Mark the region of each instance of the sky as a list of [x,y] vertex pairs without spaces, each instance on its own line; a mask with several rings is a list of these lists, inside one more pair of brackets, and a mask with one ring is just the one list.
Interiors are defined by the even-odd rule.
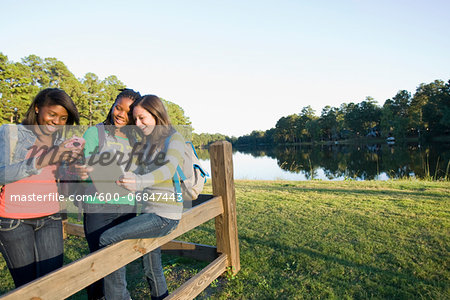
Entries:
[[154,94],[182,106],[197,133],[219,133],[237,137],[254,131],[272,129],[281,117],[298,113],[309,104],[319,116],[325,106],[337,107],[344,103],[358,103],[371,96],[381,105],[400,90],[407,90],[413,94],[420,83],[429,83],[437,79],[446,81],[450,80],[450,1],[383,0],[379,1],[350,0],[330,1],[273,0],[207,1],[113,1],[27,1],[1,0],[0,51],[15,63],[32,53],[43,58],[54,57],[63,62],[78,79],[91,71],[102,79],[114,74],[129,87],[146,94]]

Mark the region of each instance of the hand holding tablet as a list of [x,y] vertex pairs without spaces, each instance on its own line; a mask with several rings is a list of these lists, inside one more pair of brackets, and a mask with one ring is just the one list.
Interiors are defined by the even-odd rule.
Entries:
[[118,185],[123,187],[128,190],[133,192],[137,190],[136,181],[136,176],[134,173],[130,172],[125,172],[119,179],[117,182]]
[[[89,175],[98,192],[105,194],[117,194],[121,196],[127,195],[130,191],[129,189],[124,187],[123,184],[119,184],[121,178],[127,178],[126,181],[128,180],[130,172],[125,173],[122,166],[115,158],[116,151],[112,150],[108,150],[100,153],[95,154],[87,158],[86,159],[87,164],[84,169],[80,166],[80,170],[86,171]],[[106,160],[101,158],[110,157]],[[105,155],[105,153],[109,153],[109,155]],[[124,175],[128,173],[128,177]],[[128,182],[126,186],[130,186]]]

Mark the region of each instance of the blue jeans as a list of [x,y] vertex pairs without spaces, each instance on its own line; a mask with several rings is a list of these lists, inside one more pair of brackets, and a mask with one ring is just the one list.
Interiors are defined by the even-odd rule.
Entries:
[[[153,213],[144,213],[138,216],[120,224],[104,232],[100,237],[100,245],[105,246],[127,239],[155,238],[167,235],[177,227],[179,220],[174,220],[161,217]],[[152,298],[161,296],[167,292],[167,286],[164,275],[161,260],[161,250],[158,248],[143,256],[144,271],[151,289],[151,294]],[[130,295],[126,287],[126,268],[122,267],[104,278],[105,296],[106,300],[122,300],[129,299]]]
[[18,287],[55,270],[63,266],[63,244],[62,223],[60,214],[55,214],[49,216],[30,219],[13,219],[0,217],[0,250],[6,262],[13,279],[16,287]]
[[[99,240],[102,233],[111,228],[136,216],[136,207],[128,205],[95,204],[82,204],[85,212],[83,216],[84,220],[83,224],[86,238],[91,253],[96,251],[103,247],[100,245]],[[103,289],[103,280],[99,280],[87,287],[88,300],[92,300],[100,299],[104,296]],[[109,213],[102,213],[105,211]]]

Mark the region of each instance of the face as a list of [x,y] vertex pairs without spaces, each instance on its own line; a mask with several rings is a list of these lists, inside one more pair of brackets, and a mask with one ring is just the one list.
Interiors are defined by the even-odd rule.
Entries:
[[133,100],[129,98],[123,97],[116,101],[112,113],[113,122],[116,127],[122,127],[128,124],[129,121],[128,114],[130,110],[130,106],[133,102]]
[[51,105],[49,106],[45,106],[38,108],[36,106],[35,110],[37,114],[37,123],[40,127],[42,133],[48,135],[52,134],[58,130],[58,125],[65,125],[69,117],[67,110],[63,106],[59,105]]
[[146,109],[141,106],[136,106],[133,110],[133,117],[135,121],[136,126],[140,128],[144,134],[145,135],[150,135],[154,129],[156,124],[156,121],[152,114],[146,110]]

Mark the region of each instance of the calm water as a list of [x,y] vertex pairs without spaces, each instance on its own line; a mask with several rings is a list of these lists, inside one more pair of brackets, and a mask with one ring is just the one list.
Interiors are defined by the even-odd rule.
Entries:
[[[383,144],[363,145],[304,146],[277,147],[250,149],[240,149],[233,154],[234,170],[234,179],[277,180],[308,180],[312,179],[331,180],[343,180],[347,179],[366,180],[386,180],[390,178],[399,178],[412,177],[423,178],[429,176],[444,178],[447,173],[450,177],[449,167],[450,153],[450,143],[445,143],[421,145],[417,144],[398,144],[392,145]],[[208,152],[204,150],[198,152],[203,165],[210,173],[210,165]]]

